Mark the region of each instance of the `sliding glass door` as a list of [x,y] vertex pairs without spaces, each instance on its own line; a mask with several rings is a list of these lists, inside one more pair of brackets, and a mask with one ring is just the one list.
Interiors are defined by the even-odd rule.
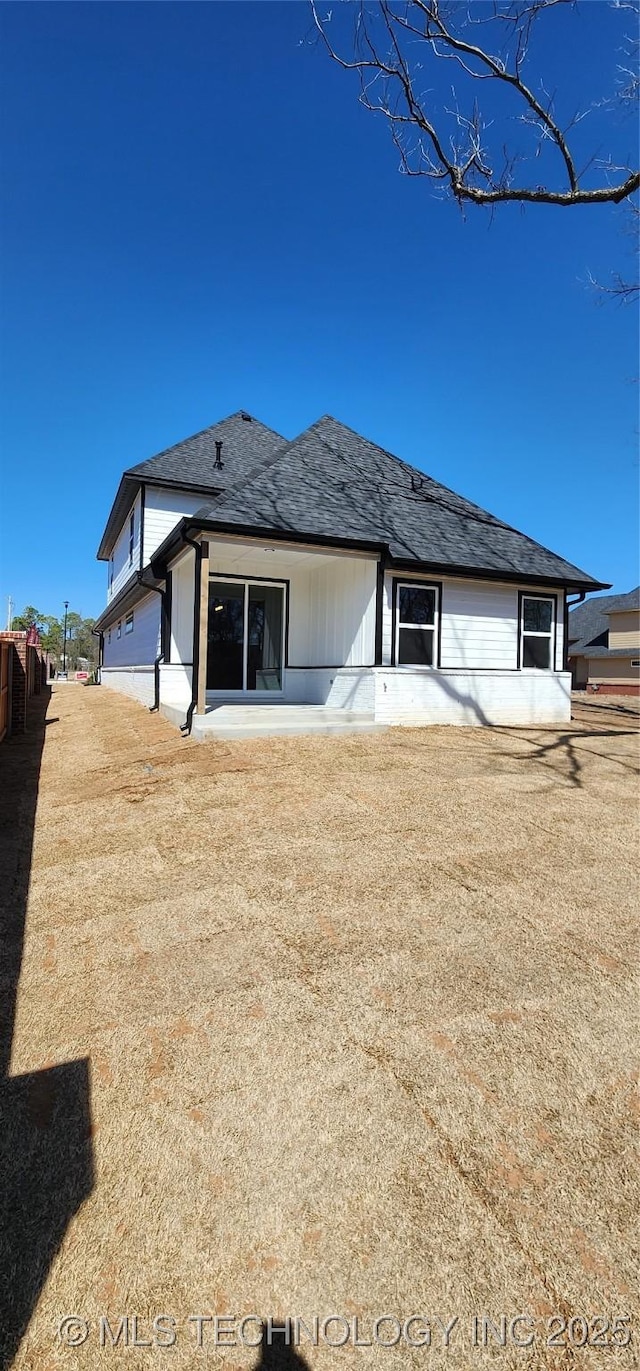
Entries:
[[285,585],[277,583],[214,579],[209,582],[207,689],[214,691],[281,692],[283,685],[284,627],[285,623],[284,604]]

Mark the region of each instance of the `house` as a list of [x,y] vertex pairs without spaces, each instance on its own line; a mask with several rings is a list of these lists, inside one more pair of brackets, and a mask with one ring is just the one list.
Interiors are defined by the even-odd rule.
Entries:
[[97,554],[108,563],[107,607],[98,620],[101,683],[131,695],[199,736],[423,723],[517,724],[562,723],[570,718],[570,679],[565,657],[568,595],[607,588],[563,559],[332,418],[323,417],[291,441],[241,411],[130,469],[123,474]]
[[600,596],[586,601],[572,610],[569,617],[569,642],[568,655],[574,686],[595,693],[640,694],[640,586],[636,589],[624,595]]

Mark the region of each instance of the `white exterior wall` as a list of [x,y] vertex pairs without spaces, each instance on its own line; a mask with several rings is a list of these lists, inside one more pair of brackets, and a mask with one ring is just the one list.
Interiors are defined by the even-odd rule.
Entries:
[[117,617],[110,626],[112,642],[109,642],[109,628],[104,629],[104,639],[103,668],[145,665],[152,666],[159,652],[161,603],[159,594],[152,593],[133,606],[134,623],[133,632],[125,634],[125,613],[119,616],[122,627],[121,637],[117,638]]
[[171,663],[183,663],[191,666],[193,649],[195,564],[195,551],[189,550],[171,567],[171,630],[170,659]]
[[410,668],[378,668],[375,672],[375,722],[394,724],[523,725],[567,723],[571,716],[571,674],[539,671],[514,671],[414,670]]
[[101,684],[106,687],[115,690],[132,698],[149,707],[153,706],[155,695],[155,680],[153,667],[145,666],[130,666],[118,668],[103,668],[101,672]]
[[184,516],[190,516],[207,504],[207,496],[200,493],[192,494],[184,491],[145,486],[143,566],[147,564],[154,553]]
[[371,558],[337,555],[308,573],[306,631],[299,642],[290,647],[289,659],[295,666],[372,666],[375,660],[375,629],[377,561]]
[[[134,513],[134,539],[133,556],[131,560],[129,554],[129,522],[131,510],[128,511],[117,539],[112,550],[113,564],[113,582],[107,585],[107,604],[116,596],[136,570],[140,568],[141,496],[139,492],[131,508]],[[109,579],[110,565],[108,564],[107,575]]]
[[[556,599],[556,642],[555,671],[563,669],[564,592],[541,587],[509,585],[503,583],[434,576],[434,580],[442,584],[441,605],[441,669],[458,668],[501,670],[517,670],[519,625],[518,618],[519,589],[525,593],[545,595]],[[383,612],[383,665],[392,665],[392,600],[394,580],[429,582],[426,575],[414,576],[394,571],[386,573]]]
[[287,669],[285,681],[285,699],[287,703],[319,704],[342,709],[373,714],[375,705],[375,684],[373,668],[361,667],[341,668],[319,668]]

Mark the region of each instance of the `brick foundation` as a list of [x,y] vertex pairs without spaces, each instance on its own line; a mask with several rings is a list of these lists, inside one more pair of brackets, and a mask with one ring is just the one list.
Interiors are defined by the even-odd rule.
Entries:
[[597,688],[590,684],[587,685],[587,693],[594,694],[621,695],[640,695],[640,682],[632,682],[616,684],[615,682],[607,682],[602,684],[598,683]]

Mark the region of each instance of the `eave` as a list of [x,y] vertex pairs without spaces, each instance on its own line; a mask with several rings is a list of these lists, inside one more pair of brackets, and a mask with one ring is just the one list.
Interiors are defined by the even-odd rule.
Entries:
[[141,572],[136,570],[95,622],[92,632],[98,634],[116,619],[124,614],[149,593],[163,589],[164,582],[154,577],[149,566]]
[[536,573],[521,573],[509,568],[501,569],[393,558],[386,543],[307,534],[294,529],[282,530],[266,526],[244,525],[214,520],[189,517],[180,521],[152,556],[151,565],[155,576],[164,576],[169,563],[186,545],[185,533],[213,533],[322,547],[371,552],[375,556],[384,558],[386,565],[401,571],[429,574],[449,575],[472,580],[488,580],[510,584],[552,587],[581,592],[609,589],[611,585],[588,578],[553,577]]

